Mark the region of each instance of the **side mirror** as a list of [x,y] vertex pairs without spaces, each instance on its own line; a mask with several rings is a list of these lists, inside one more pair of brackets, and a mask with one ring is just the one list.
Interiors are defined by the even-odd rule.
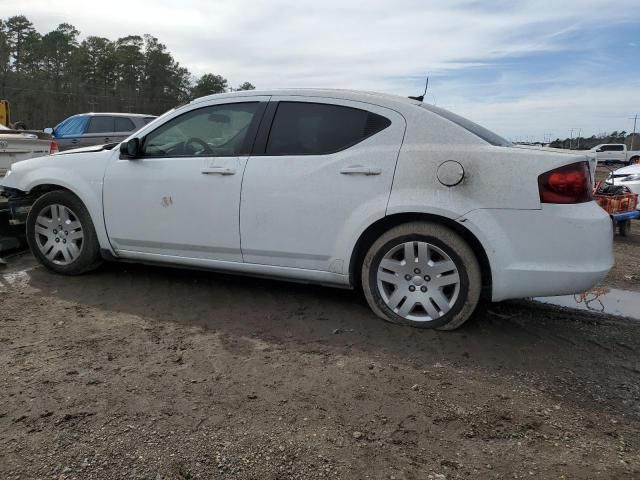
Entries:
[[597,151],[595,152],[601,152],[605,151],[601,148],[599,148],[595,150]]
[[140,141],[139,138],[133,138],[120,144],[120,154],[121,154],[120,158],[125,158],[132,159],[139,158],[141,155]]
[[46,127],[48,128],[44,128],[43,132],[46,134],[53,135],[54,129],[50,127]]

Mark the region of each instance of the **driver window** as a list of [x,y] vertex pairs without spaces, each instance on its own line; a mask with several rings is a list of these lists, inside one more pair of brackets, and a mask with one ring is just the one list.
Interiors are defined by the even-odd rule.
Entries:
[[259,102],[250,102],[211,106],[191,111],[169,121],[146,136],[143,143],[143,155],[151,157],[233,156],[248,153],[243,151],[248,130],[259,106]]

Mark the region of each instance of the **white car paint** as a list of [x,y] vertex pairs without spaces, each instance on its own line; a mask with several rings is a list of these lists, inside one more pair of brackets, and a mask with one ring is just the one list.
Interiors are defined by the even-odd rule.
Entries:
[[[606,183],[610,185],[619,185],[626,186],[632,192],[640,195],[640,164],[635,164],[616,170],[610,174],[606,180]],[[637,208],[640,209],[640,204]]]
[[[337,154],[309,157],[256,157],[201,159],[160,160],[156,159],[121,160],[118,149],[55,155],[14,164],[13,172],[0,185],[27,192],[42,184],[59,185],[74,192],[86,205],[92,217],[101,247],[115,257],[131,260],[159,262],[348,287],[354,283],[349,268],[359,237],[376,222],[403,214],[425,214],[461,227],[475,237],[489,260],[493,300],[580,292],[602,280],[613,264],[611,220],[595,202],[572,205],[540,204],[537,176],[557,167],[591,159],[583,155],[492,145],[449,120],[420,106],[418,101],[384,95],[352,91],[302,90],[238,92],[204,97],[179,108],[148,125],[129,138],[141,138],[175,116],[203,106],[259,98],[274,101],[285,99],[351,105],[382,114],[393,121],[389,128]],[[461,183],[451,188],[437,182],[437,168],[449,159],[458,162],[466,172]],[[201,170],[210,166],[235,169],[235,175],[202,175]],[[341,170],[360,166],[376,174],[344,175]]]

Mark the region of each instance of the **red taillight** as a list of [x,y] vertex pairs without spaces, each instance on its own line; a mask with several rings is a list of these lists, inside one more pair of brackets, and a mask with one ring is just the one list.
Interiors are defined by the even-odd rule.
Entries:
[[588,162],[584,161],[564,166],[542,174],[538,178],[540,201],[544,203],[569,204],[589,202],[593,199],[593,190]]
[[50,154],[54,154],[59,152],[59,148],[57,143],[55,141],[51,141],[50,144]]

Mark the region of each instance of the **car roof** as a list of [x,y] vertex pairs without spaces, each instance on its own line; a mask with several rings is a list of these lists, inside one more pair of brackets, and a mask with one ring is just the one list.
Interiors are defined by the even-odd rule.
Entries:
[[111,112],[89,112],[85,113],[79,114],[73,116],[81,115],[98,116],[108,116],[129,117],[157,117],[156,115],[146,114],[133,113]]
[[251,90],[246,90],[227,93],[215,94],[198,98],[189,103],[197,103],[217,99],[259,96],[294,96],[324,98],[350,100],[390,107],[396,107],[414,105],[420,105],[421,102],[405,97],[375,92],[340,89],[293,88],[291,89]]

